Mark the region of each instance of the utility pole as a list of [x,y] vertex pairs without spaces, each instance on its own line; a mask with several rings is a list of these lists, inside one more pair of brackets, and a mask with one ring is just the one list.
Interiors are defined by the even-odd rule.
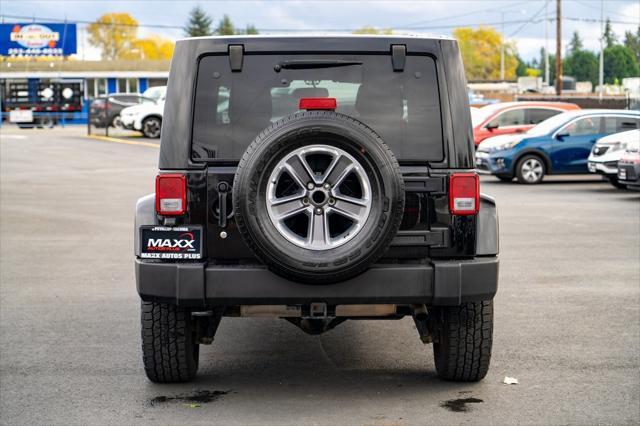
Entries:
[[501,52],[500,61],[500,80],[504,82],[505,76],[505,51],[504,53],[505,47],[505,37],[504,20],[505,12],[501,12],[502,21],[501,32]]
[[548,17],[548,6],[549,0],[545,0],[545,18],[544,22],[545,44],[545,52],[544,59],[545,63],[544,74],[544,83],[548,86],[550,82],[550,74],[549,57],[548,34],[548,26],[549,22]]
[[562,55],[561,48],[562,50],[561,35],[562,18],[561,13],[561,0],[556,0],[556,93],[559,97],[562,92]]
[[599,97],[600,101],[602,100],[604,91],[604,0],[601,0],[601,21],[600,19],[601,27],[600,48],[599,67]]

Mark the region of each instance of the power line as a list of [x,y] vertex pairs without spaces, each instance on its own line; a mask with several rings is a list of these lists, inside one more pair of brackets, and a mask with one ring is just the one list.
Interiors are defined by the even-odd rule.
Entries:
[[[589,3],[578,0],[570,0],[585,7],[600,11],[600,7],[589,4]],[[627,15],[617,12],[605,11],[605,14],[610,15],[616,15],[625,17],[629,17]]]
[[[18,19],[26,21],[55,22],[62,22],[82,24],[94,24],[111,27],[133,27],[183,30],[183,26],[160,24],[149,24],[141,23],[137,24],[115,23],[109,23],[81,20],[33,16],[2,14],[0,19]],[[409,28],[406,26],[397,26],[391,28],[399,30],[432,30],[449,29],[461,27],[490,26],[495,26],[502,25],[502,22],[475,22],[471,23],[464,23],[426,26],[417,26]],[[320,28],[307,29],[291,28],[257,28],[259,31],[269,33],[290,32],[294,33],[303,32],[353,32],[359,28],[326,29]],[[503,22],[506,25],[525,24],[541,22],[543,19],[534,19],[530,18]],[[587,22],[600,22],[599,19],[590,18],[562,17],[563,20]],[[637,25],[637,22],[616,20],[611,20],[610,23]],[[555,18],[549,18],[550,21],[555,21]]]
[[539,9],[530,19],[530,21],[523,24],[515,31],[508,36],[508,38],[512,37],[519,32],[525,27],[534,21],[538,16],[538,15],[544,11],[546,7],[546,3],[545,3],[542,8]]
[[516,3],[503,8],[499,8],[487,9],[485,8],[468,12],[461,14],[445,16],[440,18],[436,18],[424,21],[420,21],[409,24],[402,26],[403,29],[411,29],[417,25],[422,25],[426,23],[436,22],[463,17],[474,15],[476,15],[479,13],[485,13],[494,12],[500,10],[505,10],[525,4],[529,3],[529,1],[521,1],[523,2]]

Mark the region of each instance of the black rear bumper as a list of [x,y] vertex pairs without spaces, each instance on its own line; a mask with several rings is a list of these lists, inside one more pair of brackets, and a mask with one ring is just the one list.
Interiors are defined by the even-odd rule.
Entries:
[[458,305],[463,302],[492,299],[497,291],[499,260],[492,256],[467,260],[433,261],[429,264],[403,265],[376,265],[364,273],[347,281],[328,285],[307,285],[287,280],[260,266],[233,266],[207,265],[203,263],[152,263],[136,259],[136,277],[138,293],[143,300],[170,303],[187,306],[202,307],[221,305],[240,305],[325,303],[329,305],[344,304],[367,304],[380,303],[442,305]]

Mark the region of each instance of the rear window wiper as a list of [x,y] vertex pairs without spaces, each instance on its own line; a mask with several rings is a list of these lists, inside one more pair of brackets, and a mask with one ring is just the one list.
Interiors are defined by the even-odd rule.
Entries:
[[283,61],[277,64],[274,69],[278,71],[281,69],[304,69],[327,68],[349,66],[358,65],[362,65],[362,61],[336,60],[315,60],[293,60]]

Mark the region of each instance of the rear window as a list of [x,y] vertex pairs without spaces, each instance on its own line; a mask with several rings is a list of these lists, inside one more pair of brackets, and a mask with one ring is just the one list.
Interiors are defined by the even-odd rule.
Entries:
[[[443,157],[443,140],[439,97],[435,62],[431,57],[407,55],[404,72],[393,72],[390,55],[244,55],[242,72],[231,72],[228,56],[208,56],[201,59],[198,72],[193,122],[192,156],[193,160],[237,160],[260,131],[278,119],[297,112],[300,98],[325,97],[337,98],[337,112],[357,118],[374,129],[391,148],[399,160],[418,161],[441,161]],[[277,67],[292,62],[308,61],[305,67]],[[331,65],[308,65],[309,61],[325,61]]]

